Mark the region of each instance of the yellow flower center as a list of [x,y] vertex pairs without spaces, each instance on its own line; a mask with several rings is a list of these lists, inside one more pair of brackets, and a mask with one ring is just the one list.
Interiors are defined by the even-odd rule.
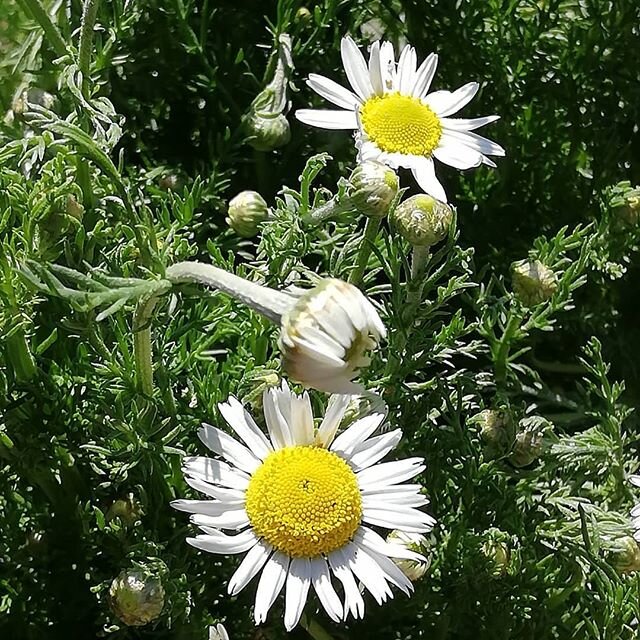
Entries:
[[397,92],[369,98],[360,110],[361,123],[367,135],[382,151],[422,156],[429,156],[438,145],[442,132],[440,120],[434,111],[417,98],[401,94]]
[[316,557],[330,552],[345,545],[353,536],[359,527],[362,515],[362,502],[356,476],[346,462],[335,454],[323,448],[311,446],[295,446],[281,449],[270,454],[253,475],[246,492],[246,511],[252,527],[256,535],[263,538],[276,549],[292,557]]

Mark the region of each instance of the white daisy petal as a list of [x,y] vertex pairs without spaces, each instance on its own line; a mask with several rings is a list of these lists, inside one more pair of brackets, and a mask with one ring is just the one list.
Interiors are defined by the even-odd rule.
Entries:
[[289,558],[281,552],[276,551],[267,562],[262,572],[260,580],[257,588],[254,612],[254,618],[256,625],[265,622],[269,610],[280,593],[285,583],[289,562]]
[[636,517],[640,516],[640,504],[638,505],[637,505],[631,510],[630,514],[632,518],[636,518]]
[[249,449],[221,430],[208,424],[204,423],[197,433],[201,441],[211,450],[224,458],[240,469],[248,473],[252,473],[260,466],[261,462]]
[[382,463],[358,472],[357,476],[360,488],[364,491],[379,486],[385,487],[389,485],[398,484],[416,476],[426,468],[423,462],[423,458],[416,457],[390,462]]
[[243,510],[245,506],[241,502],[233,504],[210,500],[175,500],[170,503],[173,508],[185,512],[195,514],[201,514],[213,516],[217,516],[233,510]]
[[469,119],[445,118],[441,118],[440,121],[444,131],[448,130],[448,129],[460,131],[471,131],[496,121],[501,117],[498,115],[487,116]]
[[354,110],[360,103],[360,99],[350,91],[346,89],[337,83],[323,76],[316,74],[309,74],[307,81],[308,86],[321,96],[333,104],[347,110]]
[[384,573],[380,568],[363,549],[354,543],[350,543],[355,547],[355,552],[351,558],[349,565],[350,568],[371,594],[379,605],[385,602],[389,598],[393,598],[393,593],[389,587]]
[[229,509],[218,515],[206,515],[202,513],[197,513],[191,516],[191,522],[200,527],[218,528],[238,530],[247,527],[250,523],[244,507]]
[[222,461],[204,457],[196,456],[194,457],[185,457],[183,460],[183,473],[188,476],[197,478],[203,481],[237,489],[246,489],[249,483],[249,476],[243,472],[234,468]]
[[279,449],[293,445],[293,438],[287,422],[283,416],[277,401],[276,392],[274,389],[266,389],[263,394],[263,406],[266,425],[272,442],[275,449]]
[[271,546],[261,541],[259,541],[255,546],[251,548],[236,570],[228,584],[228,594],[235,595],[241,591],[259,572],[267,561],[273,550]]
[[491,159],[486,156],[482,155],[482,163],[486,165],[493,168],[497,168],[497,164],[491,160]]
[[410,95],[415,83],[415,79],[417,60],[415,49],[411,45],[406,45],[401,53],[399,60],[395,86],[396,90],[405,95]]
[[369,494],[363,493],[362,498],[363,502],[363,506],[372,507],[390,505],[395,505],[409,507],[420,507],[428,505],[429,501],[423,494],[413,491],[404,491],[404,485],[393,485],[399,490],[394,492],[388,491],[383,492],[379,491],[374,491]]
[[438,200],[446,203],[447,199],[445,191],[435,174],[434,162],[432,158],[424,158],[423,161],[412,168],[412,172],[419,185],[425,192]]
[[366,527],[362,527],[356,534],[355,539],[361,546],[367,547],[370,551],[393,558],[412,560],[420,562],[426,562],[426,558],[420,554],[403,545],[391,543],[387,541],[374,531]]
[[399,528],[411,532],[422,533],[430,531],[435,523],[435,521],[432,517],[425,513],[409,507],[403,508],[386,505],[378,507],[367,507],[363,509],[363,521],[371,525],[392,529]]
[[423,62],[418,69],[415,75],[415,83],[411,92],[413,96],[421,99],[424,98],[428,91],[436,71],[438,61],[438,57],[435,53],[431,53]]
[[291,631],[298,623],[303,611],[311,582],[311,564],[309,558],[293,558],[290,563],[286,584],[285,599],[285,615],[284,620],[286,631]]
[[311,578],[314,589],[323,607],[329,616],[334,622],[338,622],[342,619],[343,613],[343,608],[339,598],[331,582],[329,570],[327,563],[323,558],[316,558],[311,560]]
[[366,554],[371,560],[371,565],[379,569],[384,578],[396,586],[408,596],[413,590],[413,586],[411,582],[395,563],[386,556],[373,551],[364,547],[359,547],[359,551]]
[[379,60],[380,70],[380,74],[382,81],[384,92],[392,92],[395,81],[395,70],[396,66],[395,61],[395,56],[393,46],[391,42],[386,41],[381,44]]
[[273,447],[263,433],[259,428],[249,413],[235,397],[230,396],[226,403],[220,403],[218,407],[224,419],[234,431],[247,445],[251,450],[253,454],[262,460],[273,451]]
[[482,163],[483,157],[481,153],[468,147],[466,147],[461,144],[451,144],[445,143],[436,148],[433,152],[434,157],[445,164],[461,170],[467,169],[478,166]]
[[370,79],[374,93],[377,95],[382,95],[384,91],[384,88],[380,71],[380,41],[376,41],[371,46],[370,51],[368,68]]
[[344,68],[348,79],[353,89],[359,97],[365,100],[374,94],[366,63],[362,54],[356,44],[349,36],[344,36],[341,42],[341,54]]
[[329,400],[325,415],[318,429],[315,439],[316,443],[327,448],[331,445],[342,420],[345,412],[350,401],[351,396],[346,394],[333,394]]
[[399,428],[391,432],[365,440],[354,448],[350,457],[350,462],[355,470],[359,471],[363,469],[371,466],[383,458],[396,447],[402,437],[402,432]]
[[358,127],[356,115],[354,111],[340,110],[326,110],[300,109],[295,112],[295,117],[301,122],[308,125],[332,130],[355,129]]
[[477,134],[471,132],[453,131],[447,131],[442,134],[440,142],[443,145],[454,143],[462,144],[472,149],[474,149],[484,154],[492,155],[501,157],[505,155],[505,151],[501,146],[496,143]]
[[330,448],[334,452],[342,454],[345,457],[350,457],[352,450],[367,439],[382,423],[386,416],[380,413],[373,413],[356,420],[350,427],[336,438]]
[[434,92],[425,97],[424,101],[439,117],[443,117],[454,114],[468,104],[478,92],[480,85],[476,82],[469,82],[453,92],[443,91]]
[[344,547],[336,550],[329,554],[328,561],[332,571],[337,579],[341,582],[343,587],[345,596],[344,613],[344,619],[350,611],[355,619],[362,619],[364,616],[364,611],[365,607],[363,599],[350,566],[350,562],[355,554],[356,547],[350,543]]
[[297,445],[312,445],[314,438],[314,424],[312,410],[310,400],[306,390],[302,396],[293,396],[291,405],[292,413],[290,426],[294,440]]
[[251,530],[247,530],[235,535],[231,536],[218,532],[207,535],[199,535],[194,538],[187,538],[187,542],[194,547],[207,552],[222,554],[235,554],[247,551],[257,544],[257,539]]
[[245,500],[245,490],[235,489],[224,487],[220,487],[204,481],[198,478],[194,477],[185,476],[185,481],[190,487],[205,494],[215,499],[224,501],[228,504],[232,505],[236,503],[243,503]]
[[638,542],[640,543],[640,529],[633,534],[633,538]]
[[632,475],[630,476],[629,477],[629,482],[633,485],[637,487],[640,487],[640,475]]

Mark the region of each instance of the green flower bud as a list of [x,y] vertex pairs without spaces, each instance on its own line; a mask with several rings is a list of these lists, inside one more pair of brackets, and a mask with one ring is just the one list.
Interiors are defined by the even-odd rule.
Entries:
[[551,423],[542,417],[535,416],[521,420],[519,424],[519,429],[516,435],[515,442],[509,461],[512,465],[519,468],[526,467],[530,465],[539,458],[545,447],[545,435],[554,428]]
[[66,213],[80,222],[82,221],[84,213],[84,207],[79,203],[74,195],[70,194],[67,196],[66,209]]
[[632,188],[629,182],[624,181],[617,186],[614,190],[614,196],[611,201],[611,205],[616,216],[625,223],[630,226],[636,226],[640,220],[640,187]]
[[125,624],[129,626],[142,626],[157,618],[161,613],[164,606],[165,592],[159,578],[147,571],[137,569],[123,570],[113,581],[109,589],[109,599],[111,607],[116,616]]
[[251,110],[245,118],[244,122],[245,130],[247,134],[247,143],[257,150],[262,151],[270,151],[283,146],[288,143],[291,137],[289,121],[282,113],[261,113]]
[[36,87],[30,87],[19,92],[14,99],[12,103],[12,111],[16,116],[20,116],[29,110],[29,104],[37,105],[52,110],[56,104],[56,98],[51,94],[43,90]]
[[397,173],[385,165],[374,161],[366,161],[356,167],[353,171],[349,179],[348,196],[352,205],[357,208],[359,212],[368,217],[383,217],[388,213],[389,208],[399,189],[399,182]]
[[259,224],[267,220],[269,213],[269,209],[266,202],[258,192],[247,190],[239,193],[229,202],[228,211],[227,223],[236,233],[242,237],[248,238],[256,236],[259,231]]
[[632,573],[640,570],[640,547],[634,538],[630,536],[624,536],[615,542],[615,546],[610,555],[610,561],[619,573],[624,574]]
[[125,498],[116,500],[107,511],[106,518],[108,522],[116,518],[120,519],[124,525],[129,526],[138,522],[143,514],[143,511],[141,506],[132,493],[129,493]]
[[312,14],[310,10],[306,7],[300,7],[296,12],[295,18],[296,22],[301,23],[305,23],[309,22],[312,18]]
[[453,209],[448,205],[425,194],[421,194],[411,197],[399,204],[392,213],[390,217],[392,223],[400,235],[414,246],[420,246],[429,247],[444,239],[447,235],[452,224],[454,216]]
[[553,271],[538,260],[523,260],[512,264],[511,268],[512,272],[512,288],[518,299],[526,306],[534,306],[543,302],[551,298],[557,289],[557,278]]
[[470,424],[477,425],[479,429],[481,438],[485,446],[485,455],[489,458],[499,458],[509,453],[514,443],[515,433],[515,429],[511,414],[505,409],[486,409],[468,419]]
[[493,578],[499,578],[508,575],[512,575],[519,569],[520,563],[520,556],[516,547],[516,541],[513,537],[497,528],[489,528],[483,536],[484,541],[480,548],[480,552],[485,564],[485,568]]

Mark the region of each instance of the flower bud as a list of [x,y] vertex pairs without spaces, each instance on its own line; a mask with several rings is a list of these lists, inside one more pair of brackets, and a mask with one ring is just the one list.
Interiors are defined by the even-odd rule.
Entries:
[[366,161],[356,167],[353,171],[349,179],[348,196],[352,205],[357,208],[359,212],[368,217],[383,217],[388,213],[389,208],[399,189],[399,182],[397,174],[390,168],[376,161]]
[[421,194],[411,197],[400,203],[391,214],[390,218],[393,225],[400,235],[408,241],[411,245],[429,247],[444,239],[448,233],[454,218],[453,209],[445,203],[439,201],[426,194]]
[[217,625],[213,625],[209,627],[209,640],[229,640],[228,634],[225,628],[222,624],[218,623]]
[[67,196],[66,207],[66,214],[81,222],[84,214],[84,207],[78,202],[76,198],[72,193]]
[[111,521],[118,517],[125,526],[129,526],[139,521],[143,513],[142,507],[135,497],[133,493],[129,493],[125,498],[116,500],[110,507],[107,512],[106,517],[107,521]]
[[288,120],[282,113],[261,113],[251,110],[245,118],[244,122],[245,130],[247,134],[247,143],[257,150],[262,151],[270,151],[283,146],[287,144],[291,138],[290,127]]
[[512,264],[512,288],[518,299],[526,306],[533,306],[541,303],[551,298],[557,288],[557,278],[553,271],[538,260],[523,260]]
[[36,87],[31,87],[20,92],[14,99],[12,103],[12,111],[17,116],[21,116],[29,110],[29,103],[52,110],[56,104],[56,98],[48,92]]
[[313,15],[311,11],[306,7],[301,7],[296,11],[295,18],[296,22],[301,23],[307,23],[312,19]]
[[[387,542],[397,544],[417,553],[424,555],[428,550],[427,538],[423,535],[415,533],[410,533],[398,530],[393,530],[387,537]],[[426,573],[430,566],[430,559],[419,560],[400,558],[394,558],[394,562],[411,581],[414,582],[422,578]]]
[[303,294],[282,317],[279,344],[283,357],[283,368],[291,378],[305,385],[330,393],[361,393],[362,387],[351,382],[361,368],[366,367],[370,361],[366,354],[375,347],[386,334],[385,328],[373,305],[355,286],[336,279],[327,278],[321,281],[317,286]]
[[258,192],[247,190],[241,192],[231,199],[228,206],[228,216],[226,219],[227,224],[241,237],[249,238],[257,235],[259,231],[259,224],[267,220],[269,213],[269,209],[266,202]]
[[165,592],[159,578],[147,571],[139,569],[129,569],[121,572],[113,581],[109,589],[109,599],[111,607],[116,616],[125,624],[129,626],[142,626],[157,618],[161,614],[164,604]]
[[158,184],[160,188],[164,191],[175,191],[181,188],[183,182],[180,177],[174,174],[166,174],[161,177]]
[[505,409],[485,409],[469,419],[469,424],[474,424],[479,427],[480,435],[485,447],[485,455],[489,458],[499,458],[509,453],[514,443],[515,431],[513,420],[509,412]]
[[244,375],[238,386],[238,396],[241,400],[243,404],[250,404],[257,409],[262,409],[262,399],[264,391],[270,388],[279,386],[281,381],[277,371],[263,367],[257,367]]
[[516,435],[515,442],[509,461],[513,466],[519,468],[528,466],[538,459],[545,446],[545,434],[552,429],[552,424],[544,418],[535,416],[521,420],[519,424],[519,429]]
[[496,528],[489,528],[483,536],[484,540],[480,548],[480,551],[485,563],[485,568],[492,577],[497,578],[513,573],[519,569],[520,561],[519,554],[515,552],[514,545],[514,539],[506,533]]
[[610,555],[610,561],[619,573],[624,574],[640,571],[640,547],[634,538],[630,536],[624,536],[615,541],[615,546]]

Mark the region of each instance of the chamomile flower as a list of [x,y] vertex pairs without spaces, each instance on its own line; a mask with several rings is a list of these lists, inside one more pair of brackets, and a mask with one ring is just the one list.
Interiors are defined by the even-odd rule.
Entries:
[[352,91],[321,75],[310,74],[307,82],[314,91],[341,109],[337,110],[298,109],[295,116],[304,123],[322,128],[355,130],[359,161],[376,160],[395,168],[410,168],[422,190],[439,200],[447,202],[446,193],[435,173],[434,159],[458,169],[467,169],[484,164],[497,166],[488,156],[503,156],[505,152],[501,146],[473,132],[477,129],[498,119],[496,115],[468,119],[450,118],[471,101],[479,89],[478,83],[471,82],[452,92],[442,90],[428,93],[437,65],[437,55],[431,53],[418,68],[415,49],[407,44],[404,48],[396,65],[392,43],[376,41],[371,47],[368,65],[353,39],[348,36],[342,39],[341,50],[343,65]]
[[[363,618],[365,605],[357,582],[361,582],[379,604],[393,597],[391,584],[409,595],[413,585],[391,558],[424,561],[421,555],[400,544],[385,541],[373,527],[420,533],[430,530],[435,520],[419,509],[428,503],[417,484],[404,484],[425,469],[422,457],[379,463],[399,443],[401,430],[373,435],[384,420],[384,413],[372,413],[357,420],[336,436],[350,396],[332,395],[324,418],[316,429],[308,395],[297,396],[283,382],[281,388],[265,390],[263,401],[267,437],[235,397],[220,405],[221,413],[242,443],[216,427],[203,425],[199,438],[219,457],[187,457],[182,463],[187,484],[208,496],[209,500],[177,500],[171,504],[177,509],[191,513],[191,520],[203,533],[186,540],[197,549],[218,554],[246,554],[228,584],[229,594],[235,595],[260,573],[255,600],[254,617],[256,624],[262,623],[281,591],[285,590],[284,624],[289,631],[297,625],[312,587],[329,617],[337,622],[350,615]],[[333,577],[341,584],[342,600],[335,589]]]

